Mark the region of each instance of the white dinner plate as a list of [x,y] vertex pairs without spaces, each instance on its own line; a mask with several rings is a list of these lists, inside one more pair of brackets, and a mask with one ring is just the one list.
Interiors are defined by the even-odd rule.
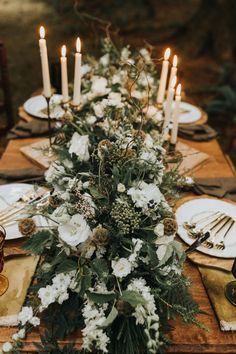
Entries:
[[[186,242],[190,246],[194,241],[194,239],[190,238],[185,228],[184,227],[184,223],[187,222],[192,223],[194,219],[198,218],[200,215],[204,216],[211,215],[215,212],[219,211],[224,213],[236,220],[236,205],[229,202],[216,199],[212,198],[198,198],[188,201],[187,201],[178,208],[176,212],[176,218],[178,225],[178,233],[182,240]],[[225,245],[225,250],[220,250],[216,248],[209,248],[202,246],[198,246],[197,250],[203,253],[213,256],[223,258],[236,258],[236,222],[228,233],[224,241]],[[219,233],[215,241],[217,242],[221,240],[226,228],[223,228]]]
[[[46,100],[45,100],[44,96],[40,95],[36,96],[34,96],[30,98],[25,102],[23,106],[25,111],[29,114],[35,117],[43,119],[47,119],[48,117],[46,112],[47,106]],[[50,117],[53,119],[60,119],[64,113],[64,111],[60,105],[62,99],[62,95],[56,94],[55,94],[51,97],[50,102]]]
[[[201,110],[197,107],[189,103],[185,102],[181,102],[180,105],[180,112],[178,122],[179,120],[179,124],[189,124],[197,122],[202,116],[202,114]],[[173,110],[175,106],[175,102],[173,102]]]
[[[0,185],[0,214],[6,208],[13,203],[19,200],[20,197],[22,197],[27,194],[28,195],[32,192],[33,194],[34,190],[34,186],[29,184],[20,183],[16,183],[12,184]],[[13,217],[15,218],[15,222],[9,226],[5,226],[6,234],[6,240],[16,239],[19,238],[23,237],[18,228],[18,223],[17,219],[19,219],[19,215],[18,217],[17,214]],[[41,226],[42,224],[42,217],[36,216],[38,217],[34,217],[34,222],[35,220],[36,225]],[[38,187],[41,189],[46,192],[46,188]],[[23,215],[26,216],[28,215]]]

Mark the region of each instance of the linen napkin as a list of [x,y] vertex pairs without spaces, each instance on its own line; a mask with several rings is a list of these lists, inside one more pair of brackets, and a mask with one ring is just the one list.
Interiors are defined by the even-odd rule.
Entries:
[[[40,136],[44,135],[48,133],[48,121],[46,120],[33,119],[29,122],[26,122],[21,120],[11,129],[7,136],[7,139],[28,138],[26,137],[36,136]],[[52,128],[54,128],[56,123],[52,121],[51,124]]]
[[28,289],[30,285],[38,263],[40,257],[32,256],[19,256],[5,261],[4,268],[2,274],[7,277],[9,282],[9,286],[7,290],[0,298],[0,326],[16,326],[18,321],[17,318],[22,306],[23,306]]
[[182,138],[191,140],[196,141],[208,141],[217,137],[217,133],[213,128],[206,124],[200,124],[198,125],[179,125],[178,134],[178,136],[182,137]]
[[229,331],[236,330],[236,306],[232,305],[227,299],[225,295],[225,286],[230,282],[236,280],[231,272],[226,272],[224,271],[201,266],[199,269],[203,282],[211,302],[219,322],[222,331]]
[[31,168],[15,169],[4,169],[6,170],[1,169],[0,172],[0,184],[4,184],[8,182],[18,181],[33,180],[39,180],[43,179],[44,175],[44,170],[41,169],[35,166],[36,167]]
[[222,177],[220,178],[196,178],[195,180],[195,184],[193,187],[193,189],[195,193],[200,195],[202,194],[206,194],[220,198],[225,198],[230,199],[236,202],[236,177]]

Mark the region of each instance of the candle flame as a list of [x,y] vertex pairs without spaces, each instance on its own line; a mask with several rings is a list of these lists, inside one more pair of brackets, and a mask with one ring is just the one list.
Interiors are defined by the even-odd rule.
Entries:
[[77,52],[81,52],[81,41],[79,37],[77,37],[76,44],[76,50]]
[[176,91],[176,96],[181,96],[181,84],[178,84]]
[[175,75],[173,79],[172,79],[170,87],[171,87],[173,90],[175,86],[177,81],[177,77]]
[[66,45],[63,45],[61,49],[61,55],[62,57],[66,57]]
[[173,67],[177,67],[177,64],[178,60],[177,55],[174,55],[173,60]]
[[168,60],[170,56],[170,48],[167,48],[164,55],[164,60]]
[[45,38],[45,29],[42,25],[39,30],[40,38],[43,39]]

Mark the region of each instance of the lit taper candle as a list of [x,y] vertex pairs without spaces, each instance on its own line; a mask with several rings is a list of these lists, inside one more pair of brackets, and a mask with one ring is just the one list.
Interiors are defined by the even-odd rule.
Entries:
[[181,93],[181,84],[178,84],[177,89],[176,87],[175,105],[174,111],[173,114],[173,125],[171,133],[171,138],[170,140],[171,144],[175,145],[177,141],[178,129],[178,122],[180,111]]
[[73,99],[72,103],[74,106],[78,106],[81,102],[81,62],[82,58],[81,49],[81,42],[79,36],[76,41],[76,49],[75,58],[74,77],[74,86]]
[[51,87],[49,70],[48,57],[47,50],[47,46],[45,36],[45,30],[43,26],[41,26],[39,32],[40,36],[39,43],[40,52],[41,62],[42,71],[43,87],[43,93],[46,98],[50,98],[52,93],[51,91]]
[[61,59],[60,57],[61,63],[61,79],[62,97],[63,95],[62,100],[64,103],[69,101],[68,86],[68,82],[67,65],[66,48],[66,47],[64,44],[61,49]]
[[168,91],[166,103],[165,110],[165,116],[164,121],[163,128],[162,132],[164,140],[167,140],[168,135],[169,131],[169,126],[171,117],[172,107],[173,100],[175,91],[175,87],[177,79],[176,76],[175,76],[172,81],[170,88]]
[[157,103],[158,105],[162,105],[164,100],[165,93],[167,80],[169,63],[170,52],[170,48],[167,48],[164,55],[164,59],[163,61],[161,75],[160,79],[158,92],[157,97]]
[[174,55],[173,60],[172,67],[170,72],[170,76],[168,90],[169,90],[171,83],[175,75],[176,77],[177,73],[177,66],[178,60],[177,55]]

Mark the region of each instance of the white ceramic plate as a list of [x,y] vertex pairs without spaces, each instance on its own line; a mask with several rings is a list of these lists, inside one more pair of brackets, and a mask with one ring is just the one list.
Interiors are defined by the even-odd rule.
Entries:
[[[29,99],[25,102],[23,106],[25,111],[29,114],[35,117],[43,119],[47,119],[48,118],[46,113],[47,105],[45,98],[41,95],[37,95],[39,96],[34,96]],[[60,105],[60,103],[62,99],[62,95],[55,94],[51,97],[50,102],[50,115],[52,119],[60,119],[64,113],[64,111]]]
[[180,104],[180,108],[179,123],[182,124],[187,124],[194,123],[200,119],[202,115],[202,114],[201,110],[197,107],[193,105],[186,102],[181,102]]
[[[11,184],[1,185],[0,188],[0,213],[11,204],[15,202],[21,197],[31,192],[31,190],[33,194],[34,190],[34,189],[33,185],[27,184],[19,184],[15,183],[17,184]],[[18,223],[17,219],[20,217],[16,215],[16,216],[13,217],[16,219],[15,223],[14,223],[9,226],[5,227],[6,233],[6,240],[16,239],[19,238],[23,237],[18,228]],[[42,225],[42,218],[40,217],[34,217],[34,219],[36,223],[36,225]]]
[[[178,225],[178,234],[189,246],[195,241],[189,237],[187,232],[183,226],[185,222],[191,222],[199,216],[205,214],[206,216],[218,211],[222,212],[230,216],[236,221],[236,205],[229,202],[224,201],[211,198],[198,198],[186,202],[179,207],[176,212],[176,218]],[[227,235],[224,241],[225,245],[225,249],[221,250],[214,248],[209,249],[203,246],[199,246],[197,250],[203,253],[213,256],[223,258],[236,258],[236,222]],[[224,233],[225,229],[223,228],[217,236],[216,242],[220,241]]]

